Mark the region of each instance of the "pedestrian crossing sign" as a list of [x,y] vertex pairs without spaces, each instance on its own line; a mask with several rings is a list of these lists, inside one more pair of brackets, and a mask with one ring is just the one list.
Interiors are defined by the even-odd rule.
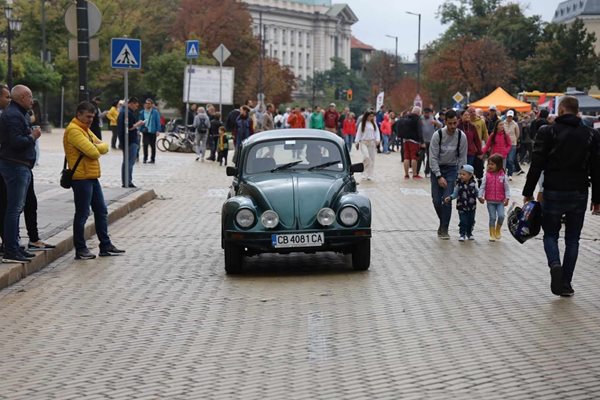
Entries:
[[200,49],[200,45],[198,40],[187,40],[186,43],[186,58],[191,59],[196,59],[199,57]]
[[141,40],[137,39],[123,38],[111,38],[111,68],[136,69],[141,69]]

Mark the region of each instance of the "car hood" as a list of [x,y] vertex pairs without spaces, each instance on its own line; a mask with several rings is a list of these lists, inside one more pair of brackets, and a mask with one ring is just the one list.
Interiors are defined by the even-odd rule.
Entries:
[[315,224],[317,212],[324,207],[331,207],[340,192],[344,188],[345,180],[337,174],[319,173],[314,173],[309,176],[301,173],[287,173],[278,172],[272,173],[255,175],[247,178],[242,190],[246,194],[254,198],[261,211],[272,209],[278,213],[282,225],[290,229],[307,229],[319,227]]

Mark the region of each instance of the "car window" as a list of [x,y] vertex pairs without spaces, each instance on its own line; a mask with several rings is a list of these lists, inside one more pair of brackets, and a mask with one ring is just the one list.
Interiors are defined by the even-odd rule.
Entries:
[[[267,172],[282,166],[287,167],[283,169],[306,170],[317,166],[320,170],[341,172],[344,168],[344,159],[339,147],[334,143],[326,140],[312,139],[307,139],[297,140],[291,139],[285,140],[281,139],[254,144],[249,151],[245,161],[245,173],[250,174]],[[333,165],[321,166],[328,163]],[[289,166],[286,164],[294,164]]]

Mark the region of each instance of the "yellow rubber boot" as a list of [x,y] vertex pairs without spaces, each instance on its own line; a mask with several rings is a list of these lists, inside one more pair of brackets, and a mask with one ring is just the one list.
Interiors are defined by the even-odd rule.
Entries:
[[489,241],[491,242],[495,242],[496,240],[496,231],[495,227],[491,226],[489,228]]
[[495,236],[496,240],[500,240],[501,238],[501,231],[502,225],[500,224],[496,224],[495,231]]

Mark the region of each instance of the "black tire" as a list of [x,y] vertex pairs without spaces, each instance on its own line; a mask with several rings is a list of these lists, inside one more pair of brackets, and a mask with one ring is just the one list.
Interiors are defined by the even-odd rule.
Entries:
[[244,259],[243,252],[242,248],[228,243],[224,243],[224,252],[225,270],[227,274],[238,274],[242,272]]
[[352,252],[352,266],[354,270],[360,271],[364,271],[369,269],[370,265],[370,251],[371,253],[370,239],[367,239],[359,243],[354,246]]
[[165,152],[168,151],[169,147],[169,142],[166,138],[162,137],[164,138],[159,138],[156,143],[157,148],[161,151]]

